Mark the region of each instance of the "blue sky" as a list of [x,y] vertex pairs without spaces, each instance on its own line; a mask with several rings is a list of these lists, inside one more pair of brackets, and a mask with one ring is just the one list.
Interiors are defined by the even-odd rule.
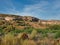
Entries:
[[53,19],[60,20],[60,0],[0,0],[0,13],[7,14],[13,14],[25,16],[32,16],[42,19],[49,20]]

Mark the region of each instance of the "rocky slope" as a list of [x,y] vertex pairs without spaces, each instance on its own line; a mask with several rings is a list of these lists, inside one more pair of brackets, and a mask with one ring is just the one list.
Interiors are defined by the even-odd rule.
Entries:
[[60,24],[60,20],[41,20],[35,17],[27,16],[22,16],[16,15],[4,14],[0,14],[0,26],[3,25],[7,24],[8,25],[13,25],[13,27],[15,27],[19,29],[23,29],[27,27],[31,27],[39,29],[37,28],[44,28],[49,27],[47,25]]

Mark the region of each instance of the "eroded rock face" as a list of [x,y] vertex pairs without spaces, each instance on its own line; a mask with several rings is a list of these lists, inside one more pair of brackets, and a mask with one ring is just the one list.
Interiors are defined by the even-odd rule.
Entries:
[[15,19],[14,17],[5,17],[5,20],[8,21]]
[[38,18],[34,18],[33,16],[32,21],[34,22],[38,22],[40,20]]

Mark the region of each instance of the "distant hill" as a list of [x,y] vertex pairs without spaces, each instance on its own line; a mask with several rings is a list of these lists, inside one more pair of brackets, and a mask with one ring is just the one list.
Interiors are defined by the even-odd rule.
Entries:
[[23,28],[29,27],[38,28],[36,29],[41,28],[45,28],[49,26],[47,25],[51,25],[58,24],[59,25],[60,24],[60,20],[42,20],[35,17],[27,16],[21,16],[17,15],[5,14],[0,14],[0,26],[4,25],[3,26],[6,24],[7,25],[11,25],[16,28],[21,29],[25,29]]

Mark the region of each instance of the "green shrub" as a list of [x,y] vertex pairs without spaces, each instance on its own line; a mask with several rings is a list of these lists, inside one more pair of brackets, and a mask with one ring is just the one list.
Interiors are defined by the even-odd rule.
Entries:
[[60,25],[51,25],[51,27],[50,25],[48,29],[55,30],[60,30]]
[[55,38],[60,38],[60,31],[58,31],[57,33],[56,31]]
[[42,29],[36,29],[38,33],[42,33],[42,34],[50,32],[48,31],[50,30]]
[[31,28],[27,27],[29,28],[24,29],[24,32],[29,33],[31,33],[33,29],[34,28],[29,27]]

